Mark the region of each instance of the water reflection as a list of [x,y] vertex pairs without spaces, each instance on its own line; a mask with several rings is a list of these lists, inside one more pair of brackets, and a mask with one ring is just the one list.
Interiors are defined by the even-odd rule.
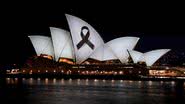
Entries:
[[89,84],[89,79],[86,79],[85,81],[85,85],[88,86]]
[[47,86],[48,82],[48,78],[45,78],[45,83]]
[[175,84],[175,81],[171,81],[171,83],[174,87]]
[[53,79],[45,78],[7,78],[3,81],[1,78],[0,91],[0,96],[3,100],[5,104],[13,103],[15,102],[21,104],[40,104],[51,103],[60,104],[64,103],[65,104],[74,104],[78,103],[83,104],[103,104],[101,103],[110,104],[119,104],[147,103],[154,104],[158,103],[163,104],[175,104],[185,102],[185,83],[181,81],[143,81],[121,80],[109,80],[87,79],[61,79],[51,78]]
[[105,79],[102,80],[105,84],[106,80]]
[[64,79],[61,79],[61,84],[64,85],[65,83]]
[[147,83],[151,86],[152,85],[152,81],[150,81]]
[[37,78],[37,81],[40,81],[40,78]]
[[33,84],[33,78],[31,78],[30,77],[29,82],[30,85]]
[[80,79],[77,79],[77,84],[80,85]]
[[13,104],[17,103],[24,104],[24,103],[26,104],[27,103],[27,99],[24,97],[27,96],[27,93],[25,89],[25,85],[23,85],[23,80],[19,78],[1,78],[0,81],[0,93],[1,103],[4,104],[11,104],[15,103]]
[[121,84],[123,81],[124,80],[120,80]]
[[53,84],[56,84],[56,78],[53,79]]

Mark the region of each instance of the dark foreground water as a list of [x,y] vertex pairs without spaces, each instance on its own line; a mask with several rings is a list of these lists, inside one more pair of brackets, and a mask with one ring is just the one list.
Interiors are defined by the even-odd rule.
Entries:
[[7,78],[1,81],[0,88],[0,104],[185,104],[185,83],[177,81],[140,81],[118,80],[86,80],[78,79],[74,80],[68,79],[70,80],[58,79],[32,79],[34,78],[27,79]]

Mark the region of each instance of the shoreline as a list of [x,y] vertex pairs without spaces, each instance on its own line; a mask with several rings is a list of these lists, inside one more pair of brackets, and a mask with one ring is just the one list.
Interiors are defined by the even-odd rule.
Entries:
[[59,75],[55,74],[57,75],[44,74],[40,75],[41,74],[31,74],[33,75],[25,74],[16,74],[12,75],[5,75],[2,77],[7,78],[35,78],[33,79],[39,78],[43,79],[46,78],[53,79],[51,78],[62,79],[60,78],[65,79],[93,79],[108,80],[126,80],[141,81],[181,81],[185,82],[185,77],[159,77],[143,76],[129,76],[123,75],[125,76],[121,75],[65,75],[57,74]]

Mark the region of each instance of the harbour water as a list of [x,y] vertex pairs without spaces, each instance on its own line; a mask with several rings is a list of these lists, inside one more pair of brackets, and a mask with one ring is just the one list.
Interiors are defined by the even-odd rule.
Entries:
[[36,104],[185,104],[185,82],[179,81],[143,81],[121,80],[109,80],[87,79],[61,79],[51,78],[53,79],[46,78],[40,79],[42,78],[27,78],[29,79],[23,78],[7,78],[3,80],[1,78],[0,91],[1,104]]

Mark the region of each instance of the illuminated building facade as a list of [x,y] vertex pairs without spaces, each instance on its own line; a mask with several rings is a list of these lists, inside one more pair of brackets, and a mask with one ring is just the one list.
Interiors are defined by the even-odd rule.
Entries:
[[36,35],[38,36],[29,36],[30,39],[38,56],[43,56],[47,58],[52,59],[58,62],[63,62],[65,63],[78,65],[91,64],[88,60],[93,59],[100,63],[109,63],[114,60],[116,60],[123,64],[127,65],[129,61],[129,57],[131,57],[134,63],[143,62],[145,62],[147,66],[151,66],[162,56],[169,51],[171,50],[167,49],[163,49],[155,50],[149,52],[143,53],[138,52],[133,50],[140,38],[136,37],[129,37],[131,36],[117,38],[110,41],[106,43],[103,40],[100,35],[91,25],[79,18],[68,14],[66,14],[67,21],[69,26],[70,32],[66,30],[53,27],[50,27],[51,37],[42,36]]
[[132,60],[133,58],[134,63],[143,62],[145,62],[147,66],[151,66],[161,57],[165,54],[171,50],[169,49],[157,49],[159,50],[154,50],[144,53],[143,53],[136,51],[132,50],[128,52],[130,53]]

